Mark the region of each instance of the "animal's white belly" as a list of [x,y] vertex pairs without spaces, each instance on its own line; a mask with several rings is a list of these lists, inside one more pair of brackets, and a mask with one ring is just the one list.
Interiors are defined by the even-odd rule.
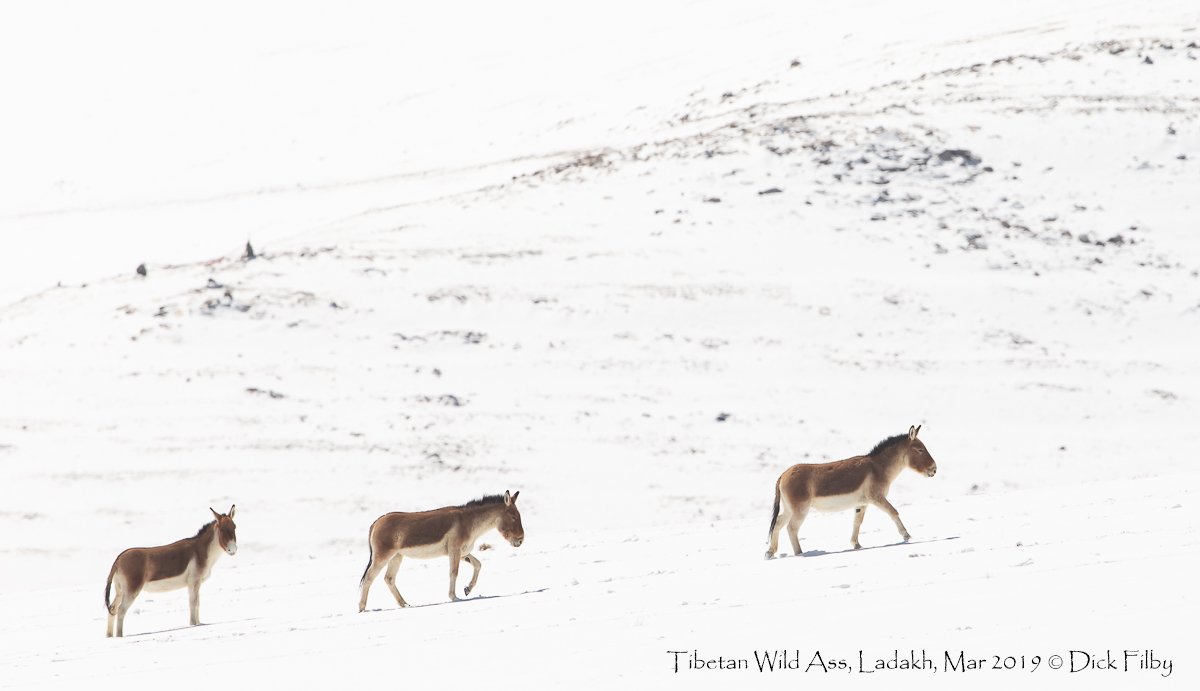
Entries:
[[399,550],[400,554],[406,558],[427,559],[447,556],[446,546],[441,542],[425,545],[406,547]]
[[864,493],[860,491],[857,491],[852,493],[840,495],[834,495],[819,497],[815,497],[812,502],[812,508],[824,512],[845,510],[864,505],[866,503]]
[[180,589],[188,586],[188,573],[186,572],[174,577],[147,582],[143,587],[144,590],[152,592],[160,592]]

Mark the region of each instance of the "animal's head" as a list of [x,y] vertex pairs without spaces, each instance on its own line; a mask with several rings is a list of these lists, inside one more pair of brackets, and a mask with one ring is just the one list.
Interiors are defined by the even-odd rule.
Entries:
[[210,510],[216,519],[215,524],[215,528],[220,546],[225,552],[232,556],[237,553],[236,526],[233,519],[235,515],[236,507],[234,504],[227,514],[221,514],[217,512],[210,507]]
[[937,465],[923,442],[917,438],[921,426],[910,427],[908,434],[908,450],[907,457],[909,467],[915,471],[932,478],[937,473]]
[[512,493],[506,491],[504,495],[504,505],[498,529],[502,537],[514,547],[518,547],[523,543],[524,534],[520,512],[516,506],[516,501],[520,492]]

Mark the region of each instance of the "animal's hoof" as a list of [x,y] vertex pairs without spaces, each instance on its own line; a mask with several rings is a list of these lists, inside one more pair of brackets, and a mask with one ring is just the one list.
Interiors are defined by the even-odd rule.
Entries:
[[467,586],[464,590],[464,594],[465,596],[469,596],[472,590],[470,586]]
[[861,544],[857,543],[854,543],[853,545],[853,549],[857,550],[862,549],[862,548]]
[[903,541],[905,542],[909,542],[911,538],[911,535],[907,534],[906,533],[903,537]]

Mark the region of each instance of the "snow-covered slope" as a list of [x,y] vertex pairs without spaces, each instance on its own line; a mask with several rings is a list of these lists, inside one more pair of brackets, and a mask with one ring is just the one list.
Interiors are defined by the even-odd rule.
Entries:
[[[845,4],[816,16],[795,2],[745,11],[710,1],[584,13],[549,4],[523,14],[485,5],[462,27],[449,8],[371,22],[366,10],[324,15],[251,15],[235,28],[201,17],[147,39],[107,40],[75,14],[76,46],[9,85],[27,97],[44,83],[88,84],[126,64],[93,120],[61,114],[91,91],[57,91],[0,134],[21,166],[5,166],[0,224],[11,245],[0,286],[0,549],[5,573],[0,598],[0,687],[309,683],[496,683],[589,688],[901,683],[1129,687],[1162,673],[1049,670],[1050,654],[1151,649],[1175,662],[1168,683],[1187,683],[1197,560],[1196,481],[1200,255],[1193,218],[1200,173],[1200,15],[1186,3],[1008,3],[985,10],[932,2]],[[385,511],[429,508],[519,488],[528,540],[516,550],[493,538],[475,599],[445,604],[445,561],[405,562],[397,582],[414,608],[398,611],[379,582],[365,614],[354,613],[370,521]],[[761,560],[775,479],[788,464],[853,456],[915,423],[940,466],[935,479],[905,474],[890,494],[915,539],[899,545],[890,520],[868,509],[861,552],[848,552],[851,514],[812,515],[801,532],[808,558]],[[120,549],[176,540],[236,501],[240,553],[219,563],[204,590],[201,628],[187,629],[183,592],[141,596],[119,641],[104,639],[103,578]],[[739,659],[767,649],[867,662],[916,649],[937,660],[938,674],[674,670],[674,650]],[[3,24],[7,50],[37,56],[47,15]],[[990,670],[990,655],[1043,657],[1036,672]],[[989,658],[989,669],[946,675],[944,652]],[[238,256],[248,234],[261,256]],[[63,155],[43,155],[55,134]]]

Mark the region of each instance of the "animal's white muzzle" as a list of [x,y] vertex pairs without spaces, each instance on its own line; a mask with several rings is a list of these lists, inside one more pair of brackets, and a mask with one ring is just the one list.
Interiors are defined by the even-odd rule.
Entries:
[[225,552],[232,556],[236,554],[237,550],[237,545],[236,541],[232,541],[227,544]]

